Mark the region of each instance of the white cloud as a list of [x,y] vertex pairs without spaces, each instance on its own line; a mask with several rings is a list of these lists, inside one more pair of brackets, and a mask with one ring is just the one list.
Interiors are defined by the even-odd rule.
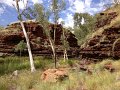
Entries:
[[92,0],[85,0],[85,6],[90,7],[90,6],[92,2]]
[[[70,11],[72,13],[77,13],[75,12],[79,13],[83,13],[87,11],[85,10],[86,8],[89,9],[91,5],[92,1],[93,0],[68,0],[70,5],[68,9],[68,11]],[[73,28],[74,27],[73,16],[73,15],[69,13],[68,12],[66,16],[67,16],[65,19],[65,26],[68,27],[72,27]],[[82,21],[82,23],[83,23],[83,22]]]
[[[6,4],[7,5],[13,7],[14,4],[15,6],[15,1],[11,0],[0,0],[0,3]],[[23,1],[20,0],[19,4],[20,8],[20,9],[24,9],[25,5],[27,2],[27,0],[24,0],[24,4],[23,5]]]
[[[100,0],[100,3],[94,3],[93,0],[68,0],[70,5],[68,9],[66,9],[72,13],[86,13],[86,12],[92,15],[101,11],[104,10],[104,5],[108,3],[111,3],[113,1],[111,0]],[[66,24],[65,24],[68,28],[69,26],[72,27],[74,26],[73,18],[73,15],[72,14],[68,14],[67,12],[67,17],[65,19]]]
[[[38,3],[42,3],[44,1],[40,0],[21,0],[23,1],[20,0],[19,4],[20,8],[20,9],[24,9],[25,7],[25,3],[26,5],[27,1],[31,1],[33,4]],[[15,1],[11,0],[0,0],[0,3],[3,3],[9,6],[13,7],[13,3],[15,6]],[[24,1],[24,5],[23,3]]]
[[83,11],[85,7],[83,6],[85,6],[83,1],[77,0],[68,0],[70,5],[70,7],[68,9],[69,11],[74,12],[83,12]]
[[13,2],[13,0],[0,0],[0,3],[2,3],[6,4],[10,6],[12,6]]
[[41,0],[33,0],[31,1],[35,4],[36,3],[43,3],[43,1]]
[[82,16],[81,24],[83,25],[85,22],[83,17]]
[[[114,0],[100,0],[100,3],[94,3],[93,0],[68,0],[70,4],[69,8],[67,9],[73,13],[77,12],[78,13],[83,13],[87,12],[91,14],[94,14],[95,12],[99,12],[99,11],[103,10],[104,7],[103,6],[108,3],[110,3]],[[92,13],[92,12],[93,12],[94,13]]]
[[[66,3],[69,4],[67,8],[68,9],[61,13],[66,14],[62,16],[64,16],[64,17],[59,19],[59,22],[63,21],[65,22],[65,26],[69,27],[73,27],[74,25],[73,19],[73,15],[75,12],[79,13],[83,13],[88,12],[88,13],[93,15],[93,14],[102,10],[103,10],[103,6],[104,4],[112,2],[114,0],[100,0],[100,3],[94,3],[93,0],[64,0],[68,2]],[[50,4],[51,2],[51,0],[29,0],[28,1],[33,3],[31,4],[40,3],[45,3]],[[13,7],[13,4],[16,4],[12,1],[14,0],[0,0],[0,3],[3,3],[9,6]],[[22,1],[19,2],[20,6],[20,9],[24,9],[24,3],[23,5]],[[4,12],[6,8],[0,8],[0,13],[4,13]],[[26,2],[27,0],[24,0],[26,4]],[[46,7],[48,7],[47,4]],[[51,20],[50,20],[51,22],[53,21]]]
[[77,0],[74,2],[74,8],[75,12],[84,12],[85,4],[83,1]]
[[62,21],[65,21],[61,18],[59,18],[58,22],[60,25]]
[[67,14],[67,18],[66,16],[64,23],[65,21],[65,26],[68,27],[72,27],[73,29],[74,24],[73,19],[73,15],[71,14]]

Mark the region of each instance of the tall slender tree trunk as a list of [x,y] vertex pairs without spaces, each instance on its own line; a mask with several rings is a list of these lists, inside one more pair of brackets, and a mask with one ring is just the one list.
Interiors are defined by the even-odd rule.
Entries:
[[63,39],[64,51],[64,63],[67,59],[68,61],[68,58],[66,46],[66,41],[67,41],[65,37],[65,33],[63,28]]
[[54,43],[54,52],[55,50],[54,56],[55,68],[56,68],[57,61],[56,50],[56,28],[58,17],[58,12],[55,10],[58,8],[57,3],[59,1],[55,0],[52,0],[53,8],[54,20],[54,25],[55,23],[54,28],[54,39],[53,37]]
[[25,27],[22,21],[20,21],[20,23],[22,27],[23,31],[26,41],[28,50],[30,62],[31,70],[31,72],[34,72],[36,70],[34,65],[32,53],[30,45],[30,43],[27,33],[25,29]]
[[57,65],[56,60],[57,62],[56,55],[55,46],[53,44],[51,39],[50,38],[51,37],[48,37],[49,39],[50,45],[52,49],[54,62],[55,64],[55,68],[57,68]]
[[34,65],[32,53],[30,45],[30,42],[26,31],[25,28],[21,14],[20,15],[19,2],[21,0],[15,0],[16,4],[16,8],[18,15],[20,23],[21,26],[26,40],[28,51],[30,61],[31,71],[32,72],[34,72],[36,70]]
[[66,47],[64,50],[64,62],[69,59],[68,58]]
[[56,24],[55,22],[54,31],[54,56],[55,68],[57,68],[57,63],[56,50]]

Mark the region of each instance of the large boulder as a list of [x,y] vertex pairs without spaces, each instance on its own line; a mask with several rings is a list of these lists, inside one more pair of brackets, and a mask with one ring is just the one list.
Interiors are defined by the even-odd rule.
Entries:
[[68,77],[68,73],[67,70],[63,69],[49,69],[45,71],[44,71],[41,76],[41,79],[46,82],[54,82],[61,81],[67,78],[65,77]]

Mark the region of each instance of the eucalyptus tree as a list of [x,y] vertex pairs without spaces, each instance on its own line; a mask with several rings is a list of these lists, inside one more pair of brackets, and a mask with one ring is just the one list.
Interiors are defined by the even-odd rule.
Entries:
[[[31,72],[34,72],[36,70],[34,64],[32,53],[30,45],[30,41],[25,28],[23,21],[22,15],[20,11],[21,11],[20,8],[19,2],[22,1],[24,2],[24,0],[12,0],[15,1],[15,5],[14,6],[18,14],[18,18],[23,31],[26,41],[29,55],[30,63],[31,68]],[[27,5],[27,3],[25,6],[26,9]],[[23,4],[24,4],[24,3],[23,2]]]
[[58,23],[58,22],[60,15],[59,16],[60,12],[61,12],[66,9],[65,8],[66,5],[65,0],[52,0],[51,7],[51,12],[53,16],[53,20],[55,25],[54,30],[54,35],[53,39],[54,43],[53,42],[54,46],[54,49],[55,53],[54,54],[55,68],[56,68],[57,59],[56,56],[56,50],[55,46],[57,45],[55,45],[56,39],[56,26]]
[[[55,69],[56,67],[56,61],[57,63],[56,56],[56,50],[55,46],[56,48],[55,44],[56,40],[55,39],[56,31],[55,33],[56,29],[56,24],[58,24],[58,21],[60,12],[64,10],[65,8],[65,0],[51,0],[51,2],[48,6],[50,7],[48,9],[46,5],[45,8],[43,3],[43,5],[38,3],[34,5],[34,8],[28,8],[28,10],[23,12],[22,14],[23,14],[25,18],[36,19],[36,21],[38,21],[42,26],[44,30],[49,41],[50,45],[52,49],[54,62],[55,62]],[[49,19],[52,19],[54,22],[55,26],[53,32],[54,30],[54,36],[52,39],[50,33],[48,29],[50,29],[49,26],[50,26]]]
[[[36,13],[37,11],[36,20],[40,22],[43,27],[47,37],[48,37],[49,42],[52,49],[54,62],[55,62],[55,69],[57,67],[56,62],[57,64],[56,51],[56,44],[55,46],[56,38],[55,40],[56,36],[55,37],[56,34],[56,26],[58,23],[59,16],[60,12],[64,10],[65,8],[65,0],[51,0],[52,3],[49,5],[49,8],[44,7],[44,6],[39,4],[35,4],[34,10],[35,10]],[[48,30],[50,25],[50,23],[48,22],[50,18],[54,21],[55,26],[53,32],[54,30],[54,36],[52,39],[51,37],[50,30]]]
[[[37,3],[36,3],[33,8],[29,8],[29,12],[27,8],[27,11],[25,11],[21,14],[23,14],[25,18],[29,19],[33,18],[36,19],[37,23],[38,21],[41,26],[42,26],[48,40],[51,48],[52,49],[53,57],[54,61],[56,61],[56,59],[55,48],[54,41],[51,37],[50,29],[50,25],[49,21],[51,14],[51,10],[48,8],[44,8],[44,5]],[[56,62],[55,63],[55,69],[56,67]]]
[[[69,46],[66,35],[64,34],[68,32],[67,31],[65,28],[62,28],[62,34],[61,39],[63,46],[64,52],[63,50],[64,56],[64,63],[67,59],[68,61],[68,56],[67,51],[69,48]],[[61,23],[63,27],[64,23],[65,24],[63,20]]]
[[80,44],[82,43],[85,37],[89,34],[93,32],[95,26],[96,18],[95,16],[91,16],[90,14],[86,13],[75,13],[74,18],[74,30],[75,32],[74,33],[79,40]]

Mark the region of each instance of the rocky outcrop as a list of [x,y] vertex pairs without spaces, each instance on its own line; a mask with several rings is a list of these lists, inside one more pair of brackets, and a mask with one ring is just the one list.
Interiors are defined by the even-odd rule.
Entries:
[[68,76],[68,71],[64,69],[49,69],[45,71],[44,71],[41,76],[41,79],[45,82],[54,82],[61,81],[65,80]]
[[[95,60],[99,59],[112,58],[110,57],[118,59],[119,57],[120,59],[120,41],[116,42],[114,50],[113,51],[113,46],[115,42],[119,37],[120,39],[120,25],[119,23],[114,25],[107,27],[109,28],[101,28],[104,29],[100,32],[102,33],[98,33],[95,35],[90,39],[88,41],[85,46],[81,48],[80,54],[82,57],[83,58]],[[101,27],[110,23],[112,18],[116,17],[116,13],[114,12],[110,13],[108,13],[108,17],[112,17],[110,18],[105,18],[105,20],[104,22],[101,18],[101,23],[98,19],[99,25],[98,23],[97,27]],[[101,29],[99,29],[94,32],[97,32]],[[106,21],[107,20],[109,21]]]
[[102,59],[111,57],[120,58],[120,42],[116,43],[114,51],[112,53],[113,43],[114,43],[116,39],[120,38],[120,28],[119,26],[117,27],[112,27],[108,29],[104,30],[101,36],[97,35],[93,37],[93,38],[89,40],[86,47],[82,48],[81,47],[81,51],[80,53],[82,54],[83,58],[91,58]]
[[[50,46],[49,43],[49,42],[41,25],[37,22],[33,21],[28,21],[24,22],[25,27],[30,40],[30,42],[33,54],[36,55],[44,55],[42,56],[48,55],[52,55],[52,51]],[[21,41],[24,40],[25,42],[25,38],[20,25],[19,22],[14,22],[16,23],[13,23],[7,26],[4,30],[0,31],[0,53],[5,53],[5,55],[19,54],[19,52],[16,52],[15,49],[16,45]],[[57,51],[56,52],[61,55],[62,55],[63,51],[61,38],[63,31],[62,32],[63,27],[59,24],[58,25],[50,24],[49,28],[51,37],[53,38],[54,30],[56,30],[56,37],[55,39],[56,43],[55,41]],[[74,48],[72,47],[77,48],[79,48],[77,42],[77,40],[73,34],[69,31],[65,33],[66,38],[69,44],[70,48],[68,51],[69,52],[71,52],[71,53],[68,54],[72,54],[72,52],[70,51]],[[24,55],[28,54],[27,53],[27,50],[25,48]]]
[[95,24],[96,28],[97,28],[104,27],[102,26],[109,25],[113,19],[117,17],[118,13],[117,15],[117,12],[112,12],[110,13],[100,13],[99,17],[97,19],[96,26]]

